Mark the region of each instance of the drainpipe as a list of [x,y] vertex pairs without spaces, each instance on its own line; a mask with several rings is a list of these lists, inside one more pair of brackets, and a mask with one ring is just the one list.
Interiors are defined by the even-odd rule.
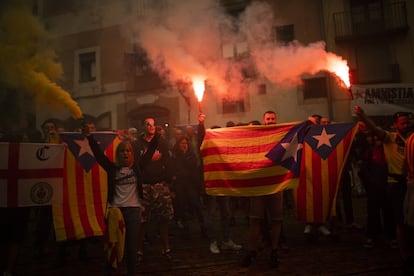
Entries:
[[[325,50],[327,51],[328,49],[326,35],[325,23],[324,16],[324,5],[323,1],[325,0],[321,0],[319,1],[320,11],[320,26],[321,35],[324,42],[325,40]],[[328,118],[333,121],[333,107],[331,91],[331,79],[330,75],[327,75],[327,98]]]

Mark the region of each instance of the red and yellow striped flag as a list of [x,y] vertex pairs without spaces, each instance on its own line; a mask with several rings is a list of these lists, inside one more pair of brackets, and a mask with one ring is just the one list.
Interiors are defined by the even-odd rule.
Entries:
[[286,168],[272,162],[266,155],[289,131],[289,130],[298,123],[287,123],[283,124],[256,126],[245,126],[226,128],[208,129],[201,146],[201,154],[203,158],[204,168],[204,180],[206,193],[210,195],[223,196],[256,196],[272,194],[287,188],[293,188],[297,186],[298,180],[294,174]]
[[[53,215],[56,238],[57,241],[71,240],[103,235],[105,228],[105,213],[107,205],[107,177],[106,173],[97,163],[89,146],[88,142],[82,134],[78,133],[61,133],[61,138],[66,144],[65,158],[64,165],[63,193],[61,201],[53,204]],[[116,133],[98,133],[93,134],[96,139],[107,156],[113,160],[114,156],[114,150],[119,141]]]
[[353,123],[340,123],[342,124],[318,125],[312,126],[306,135],[302,155],[299,185],[295,192],[298,220],[309,222],[322,223],[335,214],[336,198],[341,177],[353,140],[358,129],[357,125]]

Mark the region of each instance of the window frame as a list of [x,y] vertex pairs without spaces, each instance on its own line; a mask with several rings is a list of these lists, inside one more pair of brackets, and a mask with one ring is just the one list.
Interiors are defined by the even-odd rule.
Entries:
[[[302,88],[303,100],[307,100],[320,99],[328,98],[328,78],[325,76],[314,76],[316,77],[306,78],[302,79]],[[324,89],[320,89],[316,86],[320,86]],[[323,91],[323,93],[321,92],[318,93],[314,91]],[[317,81],[321,81],[318,85]],[[313,87],[309,86],[313,85]]]
[[[75,51],[74,56],[74,86],[77,88],[84,88],[91,87],[95,86],[99,84],[101,79],[101,67],[100,54],[100,50],[99,46],[95,47],[86,48]],[[86,81],[81,81],[81,61],[80,59],[82,54],[88,54],[90,53],[95,53],[95,78],[94,80]]]

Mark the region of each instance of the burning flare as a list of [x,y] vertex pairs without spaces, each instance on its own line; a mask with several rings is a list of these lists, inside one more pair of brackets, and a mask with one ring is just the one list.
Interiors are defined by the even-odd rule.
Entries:
[[198,102],[201,103],[201,101],[202,101],[205,89],[205,78],[201,76],[194,76],[192,79],[193,89],[197,98]]
[[351,85],[350,81],[349,72],[349,67],[346,60],[334,55],[329,55],[327,61],[327,66],[328,66],[327,70],[331,72],[337,76],[348,89]]

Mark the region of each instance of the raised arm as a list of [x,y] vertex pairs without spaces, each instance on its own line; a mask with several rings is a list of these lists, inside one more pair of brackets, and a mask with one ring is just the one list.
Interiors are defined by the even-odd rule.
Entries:
[[199,122],[197,131],[198,141],[198,147],[197,151],[200,148],[205,136],[205,128],[204,124],[205,116],[204,114],[199,114],[198,118],[198,122]]
[[85,126],[82,130],[82,132],[87,139],[88,139],[89,145],[93,153],[95,158],[99,165],[107,171],[111,169],[114,165],[109,159],[103,152],[99,146],[97,142],[90,133],[89,131],[89,127]]
[[160,135],[157,133],[156,132],[153,138],[148,145],[148,149],[146,151],[139,159],[138,163],[140,168],[144,168],[151,160],[153,155],[159,144]]
[[385,135],[385,131],[382,129],[376,126],[376,125],[372,119],[367,116],[363,109],[360,106],[356,105],[354,107],[354,114],[358,116],[359,117],[361,121],[365,123],[368,129],[372,130],[374,134],[375,135],[381,139],[383,139]]

